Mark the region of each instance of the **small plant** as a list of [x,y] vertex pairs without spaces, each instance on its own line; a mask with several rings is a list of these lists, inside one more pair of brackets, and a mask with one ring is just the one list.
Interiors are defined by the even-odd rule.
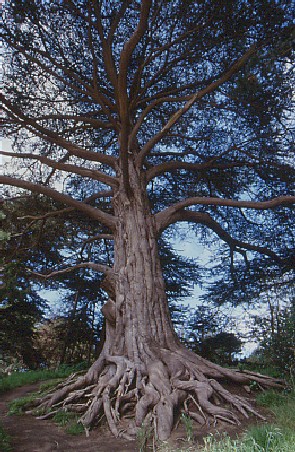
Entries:
[[281,443],[282,443],[283,435],[279,428],[271,425],[262,426],[251,430],[251,438],[252,442],[256,445],[257,449],[262,451],[267,452],[278,451]]
[[76,420],[70,423],[69,424],[66,429],[67,433],[71,434],[72,435],[80,435],[84,433],[84,429],[83,425],[79,422],[78,422],[76,418]]
[[187,441],[189,442],[193,440],[193,426],[192,421],[190,417],[184,413],[182,413],[181,416],[181,420],[185,427],[187,437]]
[[139,452],[145,452],[146,450],[148,440],[151,439],[153,433],[153,429],[151,425],[147,422],[146,422],[137,430],[136,434],[137,444],[138,444]]
[[75,435],[79,435],[83,433],[84,429],[82,424],[78,422],[79,418],[77,414],[65,411],[60,411],[54,415],[53,419],[56,423],[62,427],[64,427],[69,434]]
[[54,422],[63,427],[67,426],[69,423],[69,422],[73,420],[74,414],[69,412],[64,411],[60,411],[56,413],[53,418]]
[[0,450],[3,452],[12,452],[11,440],[9,436],[4,430],[2,426],[0,424]]

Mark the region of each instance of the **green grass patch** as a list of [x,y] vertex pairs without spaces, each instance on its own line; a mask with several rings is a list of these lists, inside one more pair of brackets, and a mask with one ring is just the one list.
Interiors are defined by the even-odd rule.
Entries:
[[19,415],[23,414],[27,406],[32,402],[38,397],[40,397],[40,393],[32,393],[28,395],[20,398],[17,398],[12,401],[8,403],[9,409],[8,414],[11,415]]
[[290,437],[286,438],[281,430],[277,427],[273,425],[264,425],[266,426],[256,427],[255,430],[250,430],[243,438],[237,439],[232,439],[226,436],[221,439],[217,438],[212,435],[204,439],[204,447],[201,451],[212,452],[294,452],[294,438]]
[[257,396],[257,403],[268,408],[275,416],[275,422],[272,424],[265,424],[250,428],[242,438],[232,439],[225,436],[221,438],[210,436],[204,439],[204,448],[200,450],[208,452],[295,452],[295,434],[294,430],[295,420],[295,390],[279,392],[271,390],[263,392]]
[[78,422],[79,417],[77,414],[69,412],[62,411],[57,413],[56,413],[54,417],[53,418],[54,422],[65,429],[69,434],[74,435],[79,435],[85,432],[82,424]]
[[268,366],[257,363],[239,363],[237,367],[240,370],[250,370],[254,372],[257,372],[270,377],[283,379],[287,377],[286,376],[280,369],[273,366]]
[[11,440],[9,436],[4,430],[2,426],[0,424],[0,450],[3,452],[10,452],[12,451]]
[[84,365],[85,364],[80,364],[76,366],[60,366],[57,370],[51,369],[45,369],[33,371],[18,372],[18,371],[12,373],[12,375],[0,378],[0,394],[13,389],[17,387],[20,387],[28,384],[32,384],[41,381],[53,379],[63,379],[67,377],[72,373],[77,371],[81,371]]
[[287,390],[279,391],[271,390],[265,391],[257,395],[256,399],[259,405],[271,408],[272,409],[279,406],[284,405],[287,403],[292,405],[293,403],[295,406],[295,389],[290,389],[292,390]]

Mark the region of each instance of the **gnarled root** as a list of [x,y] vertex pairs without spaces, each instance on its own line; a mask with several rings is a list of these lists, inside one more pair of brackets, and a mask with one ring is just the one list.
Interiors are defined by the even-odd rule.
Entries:
[[150,358],[156,354],[150,354],[148,359],[142,359],[141,364],[132,362],[123,356],[104,355],[92,366],[85,376],[68,379],[63,385],[59,385],[55,392],[38,400],[38,406],[54,411],[67,410],[83,414],[80,419],[88,436],[91,427],[105,417],[109,427],[114,436],[132,439],[139,428],[148,427],[153,429],[155,437],[162,441],[168,439],[180,413],[184,412],[201,426],[207,423],[215,425],[219,420],[234,424],[239,422],[239,416],[247,417],[251,414],[263,418],[245,398],[233,394],[222,386],[222,381],[245,386],[255,381],[263,388],[283,388],[285,382],[249,372],[241,372],[222,368],[182,348],[173,351],[165,349],[158,350],[155,359]]

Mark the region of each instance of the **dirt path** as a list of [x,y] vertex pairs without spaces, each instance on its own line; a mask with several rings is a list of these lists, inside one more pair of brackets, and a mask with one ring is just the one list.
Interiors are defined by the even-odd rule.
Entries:
[[12,437],[13,452],[50,452],[54,451],[67,452],[137,452],[136,442],[130,442],[123,440],[113,438],[107,430],[102,432],[98,429],[91,432],[88,439],[85,435],[73,436],[68,434],[51,421],[41,421],[30,415],[7,415],[8,407],[8,403],[16,398],[21,397],[31,392],[38,391],[39,385],[37,384],[14,389],[0,396],[0,421],[6,432]]

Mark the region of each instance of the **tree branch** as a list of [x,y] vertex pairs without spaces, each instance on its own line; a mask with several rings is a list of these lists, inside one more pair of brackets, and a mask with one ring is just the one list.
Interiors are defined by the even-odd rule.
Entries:
[[253,167],[256,163],[246,161],[242,162],[231,162],[222,164],[218,164],[214,163],[216,161],[211,159],[212,160],[202,163],[192,163],[181,161],[175,161],[165,162],[161,164],[155,166],[149,169],[146,174],[146,178],[147,182],[160,175],[166,172],[171,172],[183,169],[190,171],[197,171],[213,169],[218,169],[222,170],[247,166],[248,167]]
[[202,205],[223,206],[245,208],[249,208],[257,210],[264,210],[274,208],[278,206],[290,206],[295,203],[295,196],[281,196],[267,201],[256,202],[254,201],[238,201],[230,199],[226,199],[214,197],[210,198],[202,197],[196,197],[188,198],[173,205],[160,212],[155,215],[157,227],[158,232],[162,230],[170,224],[176,222],[173,219],[178,211],[182,211],[186,207],[197,205]]
[[[0,97],[1,100],[8,109],[10,111],[15,115],[18,120],[18,123],[23,127],[30,126],[37,130],[41,135],[37,134],[42,138],[51,143],[62,147],[67,150],[70,154],[86,160],[93,161],[109,165],[114,169],[116,165],[116,159],[109,155],[88,151],[73,143],[67,140],[56,133],[38,124],[36,119],[31,117],[26,116],[19,108],[14,105],[7,99],[2,94]],[[33,134],[35,130],[30,129]]]
[[192,95],[185,105],[174,113],[164,127],[147,142],[143,147],[141,151],[137,157],[137,162],[138,166],[142,166],[145,157],[151,150],[170,130],[177,122],[194,104],[198,100],[202,99],[205,95],[210,93],[214,91],[221,85],[226,82],[237,72],[244,66],[251,56],[255,54],[257,50],[257,46],[253,45],[246,53],[231,66],[231,68],[218,79],[210,84],[205,88]]
[[218,237],[229,245],[232,251],[236,250],[239,251],[239,248],[251,251],[255,251],[261,254],[267,255],[272,258],[275,262],[283,263],[283,259],[270,249],[266,247],[256,246],[240,240],[234,238],[226,231],[222,228],[220,224],[216,221],[207,213],[201,212],[197,212],[186,210],[179,210],[172,215],[169,219],[167,217],[167,223],[162,223],[160,229],[158,229],[158,233],[160,233],[171,224],[178,222],[191,222],[204,225],[210,228],[214,232],[218,235]]
[[36,272],[29,270],[32,275],[38,277],[40,277],[46,279],[59,275],[72,272],[73,271],[80,268],[89,268],[98,272],[103,273],[112,277],[114,272],[113,272],[112,268],[108,267],[108,266],[91,262],[84,262],[86,263],[82,263],[69,267],[67,267],[63,269],[51,272],[47,274],[44,274]]
[[67,207],[69,208],[66,208],[54,211],[48,212],[46,214],[42,215],[35,216],[33,215],[26,215],[19,217],[16,218],[19,220],[29,220],[36,221],[45,220],[48,218],[49,218],[65,214],[75,211],[75,209],[71,207]]
[[129,63],[136,46],[145,33],[147,26],[147,22],[152,2],[151,0],[141,0],[140,20],[134,32],[130,38],[125,44],[120,57],[118,81],[118,96],[120,119],[121,126],[120,129],[120,149],[124,186],[127,194],[129,191],[129,182],[128,159],[128,141],[130,121],[129,114],[129,102],[127,88],[127,78]]
[[110,228],[110,229],[114,230],[116,225],[116,221],[115,217],[100,210],[94,207],[90,206],[83,202],[76,200],[68,195],[63,194],[52,188],[32,183],[28,181],[23,180],[6,176],[0,176],[0,184],[12,186],[32,191],[32,192],[42,194],[62,203],[74,208],[84,213],[90,217],[104,224]]
[[95,180],[99,181],[111,186],[116,186],[114,178],[103,173],[101,171],[84,168],[79,167],[73,164],[71,164],[55,161],[43,155],[38,155],[31,153],[16,153],[10,152],[0,151],[0,155],[9,156],[15,158],[21,158],[25,159],[36,160],[43,164],[47,165],[48,167],[53,168],[58,170],[72,173]]

